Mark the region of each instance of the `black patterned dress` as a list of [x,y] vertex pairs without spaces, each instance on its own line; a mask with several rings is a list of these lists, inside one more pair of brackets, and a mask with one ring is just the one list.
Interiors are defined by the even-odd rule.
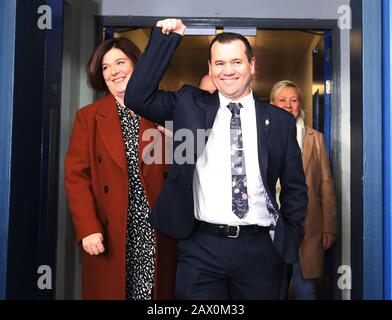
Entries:
[[126,241],[126,295],[127,299],[138,300],[144,300],[151,299],[154,282],[154,268],[155,240],[153,232],[150,225],[147,220],[149,215],[149,207],[145,192],[140,177],[138,167],[138,142],[139,134],[140,116],[136,115],[132,116],[130,110],[123,107],[117,102],[117,106],[124,138],[129,180],[128,211]]

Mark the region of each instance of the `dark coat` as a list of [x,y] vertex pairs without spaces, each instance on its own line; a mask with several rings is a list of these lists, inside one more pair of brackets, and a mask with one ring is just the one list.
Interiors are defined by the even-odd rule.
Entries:
[[[125,288],[126,282],[125,263],[127,213],[128,207],[128,168],[125,152],[125,148],[121,126],[114,97],[109,94],[94,103],[79,110],[76,115],[65,163],[65,185],[69,207],[76,232],[76,242],[80,243],[83,238],[91,234],[101,232],[104,238],[105,252],[97,256],[91,256],[83,250],[82,293],[84,299],[125,299]],[[155,264],[155,285],[152,298],[159,299],[171,299],[174,295],[174,287],[176,256],[176,242],[155,230],[156,242],[157,246]],[[150,128],[157,128],[153,123],[141,117],[139,133],[139,170],[143,186],[150,206],[154,205],[163,185],[165,169],[165,165],[151,164],[145,164],[141,158],[142,150],[149,143],[141,139],[143,132]]]

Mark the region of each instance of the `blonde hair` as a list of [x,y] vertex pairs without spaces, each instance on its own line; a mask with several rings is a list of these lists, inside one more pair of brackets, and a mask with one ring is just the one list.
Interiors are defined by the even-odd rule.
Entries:
[[303,101],[302,92],[298,86],[293,82],[289,80],[282,80],[277,82],[273,85],[273,86],[270,93],[270,100],[271,102],[274,101],[279,91],[286,88],[293,88],[297,91],[300,105],[300,109],[302,110]]

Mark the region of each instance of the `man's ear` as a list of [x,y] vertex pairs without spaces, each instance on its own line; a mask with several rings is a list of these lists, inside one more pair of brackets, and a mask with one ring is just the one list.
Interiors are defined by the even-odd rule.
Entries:
[[252,57],[250,61],[251,75],[254,75],[255,73],[255,64],[256,60],[255,57]]

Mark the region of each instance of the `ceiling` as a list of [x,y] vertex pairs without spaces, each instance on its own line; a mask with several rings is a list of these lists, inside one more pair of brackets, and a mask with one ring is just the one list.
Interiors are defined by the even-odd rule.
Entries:
[[[259,97],[266,99],[269,97],[269,92],[273,84],[277,81],[284,79],[290,79],[303,60],[305,55],[309,50],[311,43],[316,36],[313,32],[274,30],[258,30],[256,36],[248,37],[254,52],[256,60],[256,74],[253,81],[253,89]],[[200,79],[204,74],[208,72],[208,52],[209,44],[212,38],[211,36],[191,36],[184,36],[184,37],[176,51],[168,70],[161,84],[165,90],[177,90],[185,83],[194,85],[198,85]],[[150,29],[140,29],[126,33],[127,36],[137,43],[141,48],[144,47],[148,40]]]

